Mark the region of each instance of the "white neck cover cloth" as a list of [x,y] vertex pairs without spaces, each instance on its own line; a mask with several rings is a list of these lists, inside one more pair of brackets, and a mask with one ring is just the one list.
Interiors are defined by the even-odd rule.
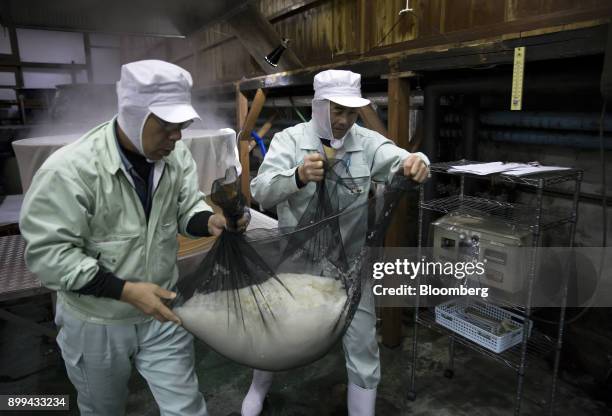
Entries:
[[120,107],[117,121],[121,129],[125,133],[132,144],[133,144],[140,154],[144,156],[142,141],[142,134],[145,123],[150,113],[147,107]]
[[158,60],[143,60],[122,65],[120,79],[117,83],[118,109],[118,116],[117,120],[120,127],[140,154],[146,156],[143,149],[142,136],[144,125],[148,117],[152,113],[169,123],[181,123],[188,120],[199,119],[198,115],[191,104],[191,90],[193,83],[191,75],[185,70],[173,64]]
[[314,125],[315,131],[319,138],[330,140],[332,148],[337,149],[342,148],[344,137],[340,139],[335,139],[332,131],[330,115],[330,101],[326,99],[313,99],[312,104],[312,120]]
[[314,78],[314,85],[315,94],[312,103],[312,118],[315,129],[320,138],[330,140],[331,145],[335,149],[341,149],[344,141],[350,131],[350,127],[344,136],[338,139],[334,138],[331,122],[330,109],[330,101],[338,104],[344,107],[355,108],[359,108],[369,104],[369,100],[362,98],[361,93],[361,76],[350,71],[340,70],[328,70],[318,73]]

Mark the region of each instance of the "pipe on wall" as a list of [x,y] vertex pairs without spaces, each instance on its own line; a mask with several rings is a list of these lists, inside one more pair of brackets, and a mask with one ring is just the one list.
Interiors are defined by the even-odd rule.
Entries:
[[[483,112],[480,116],[480,122],[489,125],[507,127],[536,128],[549,129],[589,131],[598,132],[600,127],[600,115],[593,113],[563,113],[539,112],[489,111],[491,112]],[[604,131],[612,131],[612,115],[608,115],[604,120]]]
[[[566,133],[550,131],[501,130],[491,130],[487,129],[480,132],[479,139],[492,140],[497,142],[514,143],[536,145],[551,145],[575,148],[576,149],[599,150],[600,146],[600,141],[598,136],[573,133]],[[612,137],[604,137],[604,148],[607,150],[612,150]]]
[[[510,96],[512,81],[511,75],[477,78],[473,78],[438,80],[428,83],[425,88],[425,138],[424,149],[432,161],[437,160],[439,117],[439,111],[439,98],[445,94],[481,94],[485,93],[508,94],[508,103],[510,103]],[[600,75],[593,71],[583,71],[581,72],[549,74],[549,73],[526,74],[523,89],[524,93],[541,93],[566,94],[571,90],[592,89],[598,92]],[[562,85],[563,89],[558,88]]]
[[[527,144],[532,145],[549,145],[567,147],[577,149],[598,150],[600,145],[599,137],[595,135],[586,135],[588,134],[558,132],[554,131],[516,130],[483,129],[478,132],[478,138],[482,140],[490,140],[498,142]],[[440,137],[451,139],[459,139],[464,137],[460,129],[444,128],[440,130]],[[604,147],[608,150],[612,150],[612,136],[604,137]]]
[[[595,135],[591,135],[569,132],[525,130],[482,129],[478,133],[478,138],[482,140],[490,140],[499,142],[529,144],[532,145],[548,145],[568,147],[576,149],[598,150],[600,145],[599,137]],[[461,139],[465,137],[463,131],[457,128],[441,128],[439,137],[449,139]],[[608,136],[604,138],[604,147],[609,150],[612,149],[612,137]]]

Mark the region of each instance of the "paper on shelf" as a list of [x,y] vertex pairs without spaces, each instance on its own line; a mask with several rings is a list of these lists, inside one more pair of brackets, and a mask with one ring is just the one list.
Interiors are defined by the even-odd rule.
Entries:
[[504,173],[505,175],[520,176],[535,173],[547,172],[548,171],[566,170],[570,169],[569,167],[551,166],[533,166],[529,165],[524,167],[513,169]]
[[476,164],[460,165],[451,166],[447,172],[451,173],[455,173],[459,172],[464,173],[468,173],[478,175],[488,175],[496,173],[502,173],[506,175],[519,176],[535,173],[545,172],[549,171],[566,170],[571,168],[556,166],[543,166],[535,164],[517,163],[514,162],[508,163],[497,161],[499,162],[480,163]]
[[491,162],[489,163],[484,163],[464,165],[460,165],[452,166],[448,171],[449,173],[456,172],[461,172],[474,174],[479,175],[488,175],[493,173],[497,173],[504,172],[517,167],[528,166],[523,164],[517,163]]

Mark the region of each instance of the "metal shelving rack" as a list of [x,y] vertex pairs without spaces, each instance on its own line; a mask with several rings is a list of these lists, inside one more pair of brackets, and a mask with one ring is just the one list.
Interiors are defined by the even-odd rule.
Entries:
[[[532,245],[526,299],[521,303],[496,302],[495,298],[488,301],[531,319],[533,290],[536,276],[536,264],[541,231],[566,224],[570,224],[569,236],[569,247],[573,247],[577,220],[578,201],[583,171],[575,169],[546,172],[524,176],[515,176],[500,174],[494,174],[483,176],[459,172],[447,172],[451,166],[480,163],[461,159],[460,161],[431,164],[430,169],[432,175],[443,174],[456,176],[460,178],[459,195],[425,201],[425,185],[420,185],[419,208],[418,254],[421,259],[423,244],[423,211],[431,211],[446,214],[452,212],[493,216],[511,225],[520,225],[529,227],[532,235]],[[418,352],[418,326],[421,325],[449,336],[449,365],[444,375],[450,379],[453,375],[454,348],[456,342],[507,366],[517,372],[517,381],[515,407],[515,415],[519,416],[523,392],[525,371],[529,359],[545,356],[554,351],[553,371],[550,391],[549,414],[553,414],[565,320],[565,309],[568,292],[568,283],[566,279],[563,285],[562,300],[556,338],[543,334],[534,327],[529,336],[529,331],[523,331],[522,342],[498,354],[483,347],[436,323],[433,310],[420,311],[420,296],[417,291],[416,301],[410,390],[407,397],[411,400],[416,400],[416,367]],[[485,179],[498,184],[505,183],[522,185],[535,189],[536,195],[534,206],[528,206],[465,195],[465,178]],[[544,190],[553,185],[573,181],[575,185],[574,189],[572,207],[568,215],[556,216],[545,215],[542,206]],[[420,284],[422,278],[420,275],[416,283]]]

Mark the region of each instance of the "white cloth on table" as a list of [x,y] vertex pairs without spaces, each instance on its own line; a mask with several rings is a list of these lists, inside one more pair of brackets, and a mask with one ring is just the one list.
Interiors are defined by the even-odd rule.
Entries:
[[[229,128],[216,130],[188,129],[183,131],[183,140],[191,152],[197,165],[200,188],[205,194],[209,195],[214,179],[224,177],[226,168],[236,166],[239,175],[241,170],[236,143],[236,132]],[[54,152],[65,145],[76,141],[81,135],[69,135],[47,136],[14,141],[12,145],[16,155],[19,169],[23,192],[26,193],[30,186],[33,176],[48,157]]]
[[183,141],[190,150],[197,166],[200,190],[206,195],[210,195],[213,182],[217,179],[225,177],[226,168],[235,167],[239,176],[242,170],[239,159],[238,150],[236,144],[236,135],[235,131],[229,128],[216,130],[188,129],[183,131]]
[[35,173],[49,156],[57,150],[64,146],[77,140],[82,135],[74,134],[65,134],[67,135],[47,136],[30,138],[14,141],[12,144],[17,160],[21,181],[23,193],[25,194],[29,188]]

